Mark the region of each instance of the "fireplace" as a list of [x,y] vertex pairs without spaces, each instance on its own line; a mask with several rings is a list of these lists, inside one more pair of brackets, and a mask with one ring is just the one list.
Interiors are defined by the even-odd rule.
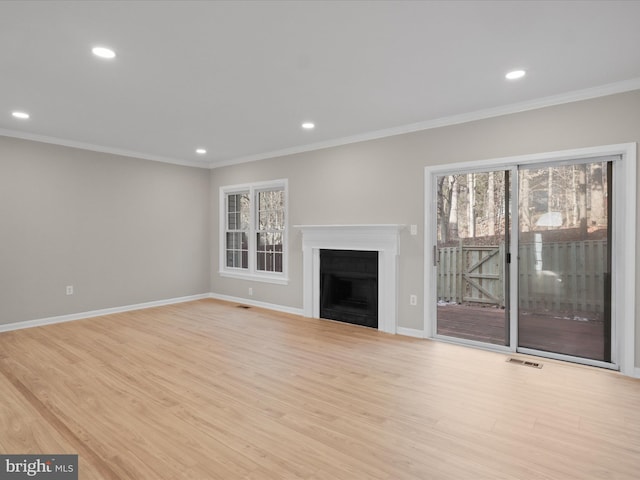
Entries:
[[323,248],[320,252],[320,317],[374,328],[378,329],[378,251],[328,250]]
[[400,242],[400,230],[405,226],[384,224],[385,225],[294,225],[302,232],[303,268],[303,308],[305,317],[322,318],[320,311],[321,295],[320,254],[321,250],[338,250],[374,252],[377,256],[377,330],[389,333],[397,333],[397,284],[398,258]]

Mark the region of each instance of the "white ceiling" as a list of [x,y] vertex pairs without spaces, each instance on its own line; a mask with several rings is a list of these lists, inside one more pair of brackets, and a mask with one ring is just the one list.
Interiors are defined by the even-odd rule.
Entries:
[[[50,1],[0,1],[0,133],[178,163],[214,166],[421,128],[470,112],[497,111],[509,105],[535,105],[535,100],[590,89],[582,94],[640,88],[640,1],[421,1],[280,1],[234,2],[146,1],[72,2]],[[90,54],[94,45],[108,45],[117,51],[117,58],[108,62]],[[506,82],[504,74],[515,67],[527,69],[528,75],[520,81]],[[13,110],[28,110],[32,118],[22,122],[10,116]],[[318,125],[314,131],[302,131],[300,124],[309,119]],[[205,157],[195,154],[196,146],[209,150]]]

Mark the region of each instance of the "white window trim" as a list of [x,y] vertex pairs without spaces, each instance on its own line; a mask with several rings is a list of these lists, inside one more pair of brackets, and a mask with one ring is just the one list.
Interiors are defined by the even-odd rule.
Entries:
[[[223,277],[285,285],[289,284],[288,271],[288,248],[289,228],[288,205],[288,179],[282,179],[219,187],[219,275]],[[256,270],[256,244],[255,235],[257,230],[256,225],[256,194],[261,191],[283,188],[285,200],[284,199],[285,230],[283,234],[283,272],[262,272]],[[231,268],[226,266],[226,220],[227,216],[226,207],[226,196],[231,193],[249,193],[251,207],[250,212],[250,227],[248,233],[249,238],[248,269]]]
[[[436,282],[433,274],[432,257],[432,247],[435,243],[435,230],[432,226],[435,213],[435,188],[433,180],[435,175],[458,171],[484,171],[513,168],[514,166],[549,162],[573,161],[587,158],[619,155],[614,171],[613,212],[614,225],[624,225],[624,229],[619,228],[613,229],[612,262],[613,266],[612,285],[612,313],[615,331],[612,336],[612,346],[616,353],[614,363],[618,366],[621,373],[631,376],[636,375],[635,360],[635,312],[636,178],[637,143],[627,143],[536,154],[432,166],[425,167],[425,197],[424,278],[426,306],[424,312],[424,338],[438,338],[435,331],[436,305]],[[511,347],[494,348],[485,344],[478,344],[471,342],[459,342],[486,349],[505,351],[516,351],[517,343],[512,340]],[[517,262],[511,262],[511,287],[512,298],[517,298],[516,294]],[[517,244],[513,240],[516,236],[512,230],[512,256],[517,250]],[[517,227],[517,217],[512,217],[512,229]]]

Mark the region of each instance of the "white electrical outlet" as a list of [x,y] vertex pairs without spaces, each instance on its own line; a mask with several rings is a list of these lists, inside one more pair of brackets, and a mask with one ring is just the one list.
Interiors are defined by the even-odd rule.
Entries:
[[415,295],[410,295],[410,305],[412,306],[416,306],[417,304],[417,296]]
[[414,236],[417,235],[417,225],[413,224],[411,225],[410,226],[410,234]]
[[73,285],[69,285],[67,286],[66,287],[66,295],[73,295],[74,293],[74,289]]
[[253,288],[251,287],[249,287],[248,292],[249,296],[252,296],[253,294]]

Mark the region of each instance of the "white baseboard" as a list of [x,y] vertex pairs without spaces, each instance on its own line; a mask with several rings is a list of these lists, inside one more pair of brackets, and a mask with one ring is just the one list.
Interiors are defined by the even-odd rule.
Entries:
[[634,374],[633,374],[635,378],[640,378],[640,367],[635,367]]
[[155,307],[180,303],[209,298],[209,293],[195,295],[142,303],[119,307],[109,308],[78,313],[37,319],[0,325],[0,332],[3,332],[28,328],[66,322],[112,314]]
[[209,298],[221,300],[268,309],[280,312],[303,316],[304,312],[302,308],[298,308],[285,306],[274,304],[238,297],[214,293],[210,293]]
[[418,338],[424,338],[424,332],[421,330],[409,328],[401,327],[397,327],[395,332],[399,335],[401,335]]

